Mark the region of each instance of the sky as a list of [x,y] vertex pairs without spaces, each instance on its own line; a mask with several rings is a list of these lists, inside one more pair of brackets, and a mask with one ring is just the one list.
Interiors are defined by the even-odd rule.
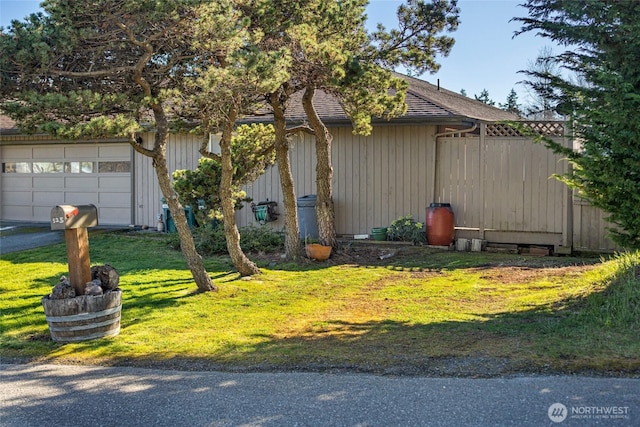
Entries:
[[[525,77],[517,71],[527,69],[530,62],[535,61],[543,47],[548,46],[558,50],[550,40],[538,37],[531,33],[524,34],[514,38],[514,33],[521,26],[516,22],[508,22],[515,17],[526,16],[527,10],[519,5],[524,0],[459,0],[458,5],[461,11],[459,29],[451,35],[456,41],[449,56],[445,58],[436,58],[442,68],[435,74],[427,74],[419,77],[436,85],[439,78],[441,87],[457,92],[464,88],[468,96],[479,95],[483,89],[487,90],[491,99],[498,103],[505,103],[511,89],[516,89],[519,103],[527,103],[528,91],[522,84],[517,84]],[[29,14],[39,10],[39,0],[0,0],[0,26],[7,27],[13,19],[21,20]],[[395,0],[371,0],[367,11],[370,25],[373,29],[378,21],[388,28],[395,26],[397,6],[403,1]]]

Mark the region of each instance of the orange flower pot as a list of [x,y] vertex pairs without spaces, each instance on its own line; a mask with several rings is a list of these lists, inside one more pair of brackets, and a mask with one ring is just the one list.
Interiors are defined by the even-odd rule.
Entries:
[[326,246],[318,244],[306,244],[306,250],[307,256],[312,259],[319,261],[325,261],[330,257],[332,248],[331,246]]

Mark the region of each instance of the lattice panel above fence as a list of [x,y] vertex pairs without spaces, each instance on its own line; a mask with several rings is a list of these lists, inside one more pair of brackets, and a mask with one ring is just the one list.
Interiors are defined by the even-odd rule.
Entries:
[[519,129],[508,124],[496,123],[490,123],[486,125],[486,136],[503,137],[526,136],[530,134],[550,136],[561,137],[565,135],[565,129],[564,122],[517,122],[524,129]]

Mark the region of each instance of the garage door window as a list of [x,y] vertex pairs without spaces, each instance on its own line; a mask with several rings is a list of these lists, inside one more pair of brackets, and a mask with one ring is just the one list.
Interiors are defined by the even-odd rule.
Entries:
[[64,162],[33,162],[33,173],[62,173],[64,170]]
[[106,162],[99,162],[99,168],[98,173],[107,173],[111,172],[116,173],[126,173],[130,172],[130,161],[110,161]]
[[8,162],[2,164],[2,173],[31,173],[31,162]]
[[95,169],[95,162],[65,162],[65,173],[93,173]]
[[2,173],[35,173],[39,174],[48,173],[65,173],[69,174],[84,173],[126,173],[130,172],[130,161],[89,162],[75,161],[70,162],[8,162],[2,163]]

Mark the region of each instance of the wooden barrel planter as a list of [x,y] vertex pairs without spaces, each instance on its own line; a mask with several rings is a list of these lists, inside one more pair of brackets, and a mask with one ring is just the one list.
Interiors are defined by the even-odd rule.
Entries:
[[118,335],[120,328],[121,306],[121,290],[116,290],[98,296],[84,295],[73,298],[51,299],[48,295],[41,299],[52,339],[57,342],[64,343],[82,341]]

